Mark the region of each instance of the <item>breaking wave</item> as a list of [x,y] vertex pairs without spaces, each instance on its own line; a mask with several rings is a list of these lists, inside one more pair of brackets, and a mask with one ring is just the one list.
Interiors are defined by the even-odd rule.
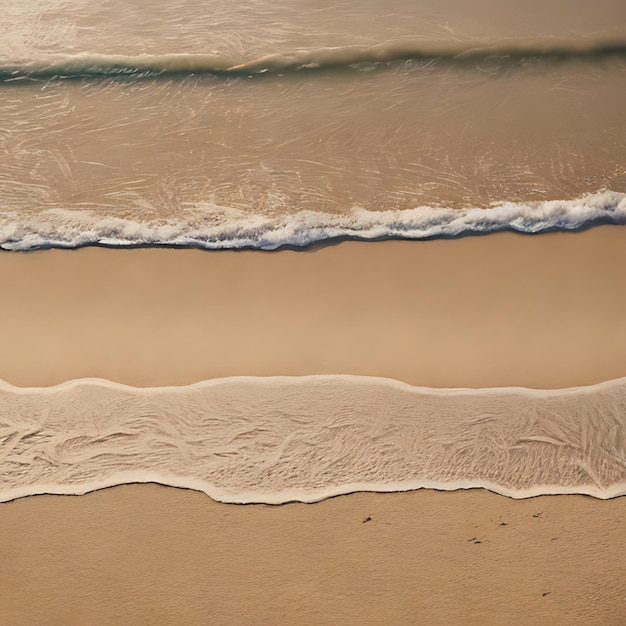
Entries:
[[74,248],[91,245],[116,247],[135,246],[161,246],[194,247],[206,249],[252,249],[271,250],[287,247],[300,248],[327,241],[344,239],[361,240],[449,238],[508,230],[523,233],[577,230],[601,224],[626,224],[626,193],[603,191],[574,200],[519,203],[508,202],[487,208],[455,209],[424,207],[405,210],[372,211],[357,208],[346,214],[336,214],[308,211],[272,216],[253,214],[236,209],[207,204],[202,206],[189,208],[187,219],[167,219],[139,222],[127,219],[99,216],[97,211],[50,209],[30,215],[14,211],[0,211],[0,249],[20,251],[51,248]]
[[50,55],[40,59],[15,62],[8,60],[0,63],[0,82],[27,79],[126,77],[140,78],[204,74],[223,76],[250,76],[299,71],[316,71],[343,68],[347,69],[391,64],[406,61],[451,63],[457,65],[477,65],[487,60],[500,59],[505,65],[514,64],[531,59],[553,62],[583,59],[591,61],[614,57],[626,58],[626,42],[516,41],[484,45],[474,44],[454,47],[436,46],[427,47],[423,42],[402,41],[366,46],[358,45],[320,48],[273,54],[241,61],[218,54],[180,54],[126,56],[89,53]]
[[0,502],[41,493],[77,494],[128,482],[152,482],[198,490],[223,502],[280,504],[291,501],[311,502],[356,491],[392,492],[426,488],[448,490],[482,487],[510,497],[523,498],[544,494],[585,494],[604,499],[626,494],[626,378],[586,387],[557,390],[533,390],[521,388],[469,389],[433,389],[414,387],[391,379],[332,375],[300,377],[239,377],[212,380],[185,387],[134,388],[97,379],[83,379],[48,388],[19,388],[0,382]]

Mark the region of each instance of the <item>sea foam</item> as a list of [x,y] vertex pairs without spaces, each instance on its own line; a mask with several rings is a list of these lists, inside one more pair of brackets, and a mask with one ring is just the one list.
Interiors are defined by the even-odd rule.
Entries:
[[626,224],[626,194],[606,190],[577,199],[495,204],[488,208],[451,209],[434,207],[421,207],[403,210],[372,211],[357,207],[344,214],[323,213],[309,210],[275,215],[256,214],[237,209],[208,204],[188,208],[189,220],[171,218],[154,221],[139,221],[99,215],[97,210],[79,210],[47,209],[33,214],[7,210],[0,212],[0,249],[22,251],[49,248],[74,248],[91,245],[118,247],[133,246],[171,246],[210,249],[251,249],[272,250],[284,247],[304,247],[329,240],[346,239],[361,240],[449,238],[508,230],[523,233],[576,230],[600,224]]
[[626,494],[626,378],[586,387],[557,390],[535,390],[520,388],[468,389],[427,389],[384,378],[329,375],[301,377],[242,377],[218,379],[185,387],[133,388],[97,379],[83,379],[48,388],[19,388],[0,382],[0,502],[40,493],[78,494],[121,483],[154,482],[202,491],[217,500],[234,503],[262,503],[309,502],[356,491],[390,492],[426,488],[446,490],[482,487],[516,499],[545,494],[585,494],[604,499]]

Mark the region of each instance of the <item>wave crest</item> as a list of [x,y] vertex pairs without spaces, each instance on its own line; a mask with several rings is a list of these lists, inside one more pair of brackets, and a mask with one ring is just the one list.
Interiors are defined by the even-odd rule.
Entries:
[[272,217],[209,204],[189,209],[189,219],[138,222],[115,217],[101,217],[96,211],[48,209],[31,216],[14,211],[0,212],[0,249],[20,251],[53,248],[74,248],[91,245],[118,247],[139,246],[160,246],[193,247],[205,249],[249,249],[272,250],[287,247],[299,248],[339,239],[363,240],[447,238],[489,233],[508,230],[523,233],[576,230],[600,224],[626,224],[626,194],[612,191],[603,191],[572,200],[519,203],[508,202],[487,208],[453,209],[425,207],[403,210],[373,211],[357,208],[346,214],[334,214],[311,211],[304,211]]
[[368,46],[351,46],[329,47],[273,54],[241,61],[218,54],[177,54],[155,55],[147,54],[134,56],[87,53],[72,55],[50,55],[41,59],[18,62],[6,61],[0,65],[0,81],[12,81],[22,79],[127,77],[133,78],[174,76],[196,74],[210,74],[222,76],[250,76],[300,71],[313,71],[390,64],[404,61],[439,62],[461,65],[475,65],[489,59],[498,58],[509,65],[533,58],[553,62],[579,59],[596,60],[613,57],[626,58],[626,42],[518,41],[484,45],[475,44],[455,47],[427,46],[423,42],[401,41]]

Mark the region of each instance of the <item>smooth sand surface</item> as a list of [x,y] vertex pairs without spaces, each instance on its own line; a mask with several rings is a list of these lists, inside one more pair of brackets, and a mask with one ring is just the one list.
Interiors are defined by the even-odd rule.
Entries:
[[2,623],[14,625],[65,624],[489,624],[573,624],[616,626],[626,620],[626,497],[602,503],[583,496],[545,496],[517,502],[485,491],[443,493],[426,491],[392,494],[353,494],[310,505],[292,504],[279,507],[260,505],[237,506],[215,503],[202,494],[151,485],[130,485],[76,497],[40,496],[0,505],[0,571]]
[[259,252],[150,249],[110,250],[93,248],[0,254],[0,346],[0,378],[19,386],[47,386],[80,377],[99,377],[137,386],[181,385],[216,377],[236,375],[291,375],[343,373],[392,377],[415,385],[448,387],[523,386],[550,388],[589,384],[626,376],[626,227],[600,227],[584,232],[526,236],[509,233],[444,241],[359,243],[351,241],[312,252]]

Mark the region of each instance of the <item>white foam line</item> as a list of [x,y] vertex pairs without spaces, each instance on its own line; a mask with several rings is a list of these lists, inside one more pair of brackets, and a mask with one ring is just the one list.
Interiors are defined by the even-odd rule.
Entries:
[[428,387],[413,385],[397,379],[373,376],[344,374],[316,374],[312,375],[289,376],[285,375],[275,376],[234,376],[209,379],[186,385],[139,387],[96,377],[89,377],[73,379],[49,386],[17,386],[0,378],[0,388],[15,394],[53,394],[59,391],[84,386],[97,386],[140,394],[151,395],[157,392],[166,392],[183,393],[188,390],[205,388],[232,383],[250,383],[261,386],[272,386],[276,385],[310,383],[329,381],[358,383],[363,382],[375,385],[384,385],[406,391],[422,394],[443,395],[498,395],[521,394],[537,397],[567,395],[574,393],[594,393],[598,391],[626,385],[626,376],[593,384],[552,389],[532,388],[520,386],[482,387],[475,388],[465,387]]
[[575,230],[596,224],[626,224],[626,193],[604,190],[577,199],[495,204],[488,208],[454,209],[422,206],[411,209],[372,211],[357,207],[344,214],[332,214],[314,211],[303,211],[271,217],[208,203],[186,207],[193,220],[193,225],[185,221],[170,219],[165,223],[142,222],[102,215],[98,208],[74,210],[59,208],[44,209],[29,218],[10,208],[0,209],[0,249],[25,251],[43,248],[74,248],[89,245],[103,245],[115,247],[154,246],[196,247],[209,250],[238,249],[274,250],[283,247],[304,247],[329,240],[347,238],[362,240],[401,239],[415,240],[490,233],[506,230],[530,234],[552,231]]
[[0,493],[0,503],[8,502],[37,495],[52,495],[81,496],[101,490],[124,485],[141,484],[156,484],[179,489],[191,490],[203,493],[215,501],[227,504],[264,504],[273,506],[294,503],[314,504],[330,498],[364,492],[381,493],[392,493],[418,491],[424,489],[447,492],[462,490],[483,489],[513,499],[525,499],[548,495],[583,495],[602,500],[607,500],[626,495],[626,482],[612,485],[604,490],[592,485],[574,487],[555,485],[542,485],[534,488],[514,490],[489,481],[465,481],[443,482],[423,480],[386,483],[353,483],[313,490],[292,489],[268,492],[248,490],[235,491],[222,489],[212,484],[196,479],[166,475],[141,471],[127,471],[101,480],[69,485],[58,484],[32,485],[6,490]]

